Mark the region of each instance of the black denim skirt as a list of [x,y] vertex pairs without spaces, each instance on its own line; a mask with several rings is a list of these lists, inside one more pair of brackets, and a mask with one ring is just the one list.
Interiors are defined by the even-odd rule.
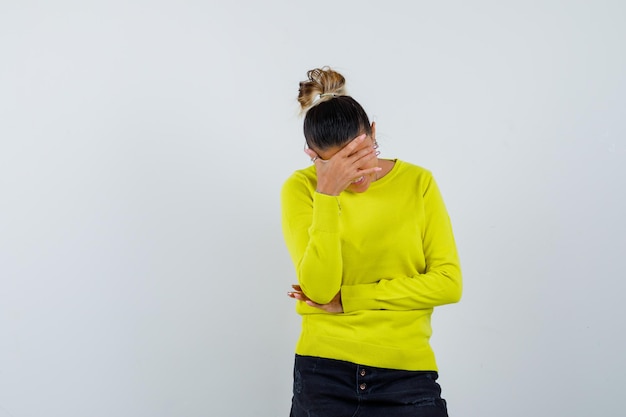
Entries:
[[294,368],[293,397],[290,417],[447,417],[446,401],[441,398],[441,388],[437,382],[438,374],[433,371],[409,371],[388,369],[365,366],[338,360],[296,355]]

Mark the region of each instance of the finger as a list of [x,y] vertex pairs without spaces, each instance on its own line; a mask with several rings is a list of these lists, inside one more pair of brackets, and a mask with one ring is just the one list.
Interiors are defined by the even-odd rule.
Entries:
[[374,159],[378,157],[376,151],[373,147],[369,147],[364,149],[361,149],[348,156],[347,159],[351,161],[352,164],[362,164]]
[[319,308],[319,309],[323,309],[324,306],[316,303],[310,300],[306,300],[306,304],[312,307]]
[[360,176],[368,175],[376,173],[382,171],[382,168],[380,167],[372,167],[374,168],[370,168],[362,170],[359,171]]
[[300,285],[296,284],[294,284],[293,283],[292,288],[298,291],[301,291],[301,289]]
[[358,153],[353,156],[348,160],[351,168],[356,173],[360,175],[365,171],[369,171],[373,170],[372,172],[378,171],[374,168],[378,167],[377,161],[377,157],[376,153],[371,150],[363,154]]
[[367,135],[366,134],[362,134],[354,139],[350,142],[335,155],[348,156],[352,154],[357,148],[365,139]]
[[310,300],[302,293],[300,292],[287,292],[288,296],[297,300],[304,301]]

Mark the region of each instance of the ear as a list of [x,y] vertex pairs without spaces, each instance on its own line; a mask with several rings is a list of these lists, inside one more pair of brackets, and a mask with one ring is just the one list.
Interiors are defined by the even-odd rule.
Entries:
[[310,148],[306,148],[304,151],[311,159],[312,163],[315,159],[319,158],[319,155],[314,151]]
[[371,124],[371,136],[374,141],[376,141],[376,124],[377,123],[373,122]]

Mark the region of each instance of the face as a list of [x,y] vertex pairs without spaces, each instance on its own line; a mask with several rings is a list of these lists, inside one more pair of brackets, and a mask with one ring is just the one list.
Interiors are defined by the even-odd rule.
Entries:
[[[376,179],[376,174],[374,173],[356,179],[345,189],[348,191],[359,193],[365,192]],[[343,148],[342,145],[317,152],[320,158],[324,160],[328,160]],[[374,139],[369,135],[354,152],[355,153],[363,149],[376,147]],[[370,159],[365,165],[359,167],[360,169],[364,169],[376,167],[378,164],[378,158]]]

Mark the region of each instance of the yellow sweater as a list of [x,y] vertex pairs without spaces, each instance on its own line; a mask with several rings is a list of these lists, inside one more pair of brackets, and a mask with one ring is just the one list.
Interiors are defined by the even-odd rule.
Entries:
[[434,307],[459,301],[462,289],[460,266],[450,221],[438,188],[430,171],[397,159],[392,170],[363,193],[343,192],[337,197],[316,193],[316,173],[314,165],[295,172],[284,184],[281,195],[283,234],[296,270],[298,282],[307,296],[317,303],[328,303],[340,290],[344,313],[330,314],[297,301],[296,311],[302,316],[302,330],[296,349],[297,354],[342,360],[369,366],[408,370],[438,370],[429,341],[432,332],[430,320]]

